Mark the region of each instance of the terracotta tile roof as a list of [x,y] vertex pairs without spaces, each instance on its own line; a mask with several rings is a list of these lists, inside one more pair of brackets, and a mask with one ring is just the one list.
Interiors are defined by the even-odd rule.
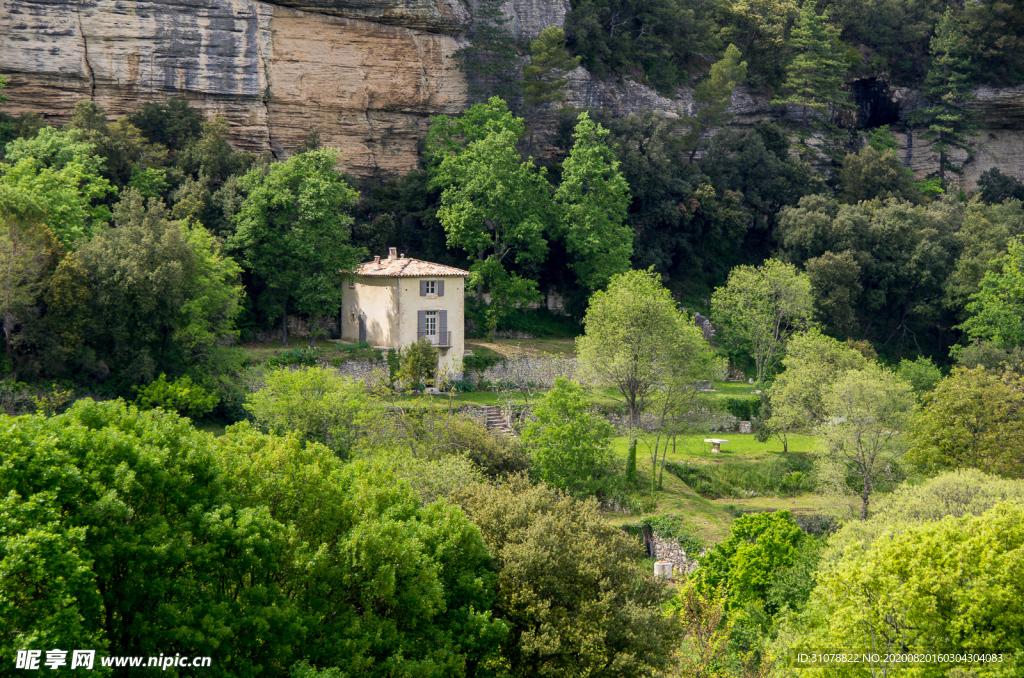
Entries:
[[379,263],[371,262],[362,263],[356,270],[357,275],[388,277],[465,277],[469,275],[468,271],[440,264],[409,258],[402,258],[390,259],[382,258]]

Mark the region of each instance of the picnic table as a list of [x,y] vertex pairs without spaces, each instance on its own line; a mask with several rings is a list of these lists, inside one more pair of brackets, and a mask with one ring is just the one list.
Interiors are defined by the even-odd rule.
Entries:
[[712,453],[721,453],[720,445],[730,442],[728,440],[720,439],[705,439],[704,442],[712,444]]

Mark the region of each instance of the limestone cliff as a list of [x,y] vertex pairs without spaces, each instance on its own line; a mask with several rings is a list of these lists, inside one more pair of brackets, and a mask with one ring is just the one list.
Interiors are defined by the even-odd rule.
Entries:
[[[293,1],[294,6],[334,5],[333,14],[307,12],[257,0],[165,0],[142,2],[111,0],[0,0],[0,72],[9,76],[7,112],[39,111],[55,122],[65,122],[76,100],[92,98],[114,117],[129,113],[145,102],[179,96],[230,121],[233,144],[250,151],[281,151],[295,147],[314,127],[320,130],[324,144],[341,149],[345,168],[358,174],[405,171],[416,164],[416,143],[427,127],[429,115],[463,110],[466,100],[464,79],[449,57],[464,44],[464,38],[440,32],[451,28],[457,0]],[[369,11],[371,5],[379,11],[374,22],[337,16],[349,9]]]
[[[326,145],[342,150],[344,168],[358,175],[404,172],[416,165],[416,144],[427,129],[429,115],[460,112],[467,104],[467,83],[450,56],[467,43],[465,36],[477,0],[0,0],[0,73],[9,76],[7,112],[39,111],[54,123],[65,122],[76,100],[92,98],[116,118],[147,102],[177,96],[230,121],[233,142],[238,148],[287,154],[315,127]],[[976,104],[983,120],[975,155],[967,162],[964,182],[969,188],[989,166],[1024,179],[1024,88],[979,89]],[[859,125],[892,124],[902,144],[901,155],[918,175],[934,170],[936,161],[918,135],[906,132],[909,113],[921,105],[912,91],[891,87],[880,79],[853,82]],[[670,115],[693,112],[692,89],[681,88],[669,99],[636,82],[602,82],[580,67],[570,75],[568,105],[608,108],[620,116],[649,108]],[[500,7],[517,39],[530,40],[549,25],[563,25],[570,0],[506,0]],[[765,99],[738,88],[733,98],[734,126],[745,126],[780,115]]]

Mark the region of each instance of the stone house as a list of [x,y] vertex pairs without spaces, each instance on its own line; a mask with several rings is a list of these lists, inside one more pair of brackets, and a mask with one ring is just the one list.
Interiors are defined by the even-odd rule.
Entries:
[[464,338],[465,319],[464,308],[466,270],[400,256],[392,246],[386,259],[376,256],[372,262],[363,263],[356,269],[354,279],[344,285],[342,307],[342,340],[352,342],[365,341],[378,348],[405,348],[425,336],[439,349],[439,374],[460,374],[465,347]]

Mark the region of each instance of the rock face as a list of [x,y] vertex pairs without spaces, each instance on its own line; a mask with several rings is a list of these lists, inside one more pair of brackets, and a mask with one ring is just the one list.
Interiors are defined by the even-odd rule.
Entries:
[[470,15],[466,7],[458,0],[270,0],[276,4],[290,6],[298,9],[348,18],[365,20],[425,30],[459,34],[464,33],[470,22]]
[[[393,5],[404,10],[417,28],[301,11],[256,0],[167,0],[131,3],[113,0],[0,0],[0,71],[8,77],[6,112],[38,111],[54,122],[65,122],[78,99],[92,98],[115,118],[137,109],[142,103],[180,95],[210,113],[228,117],[235,146],[257,152],[272,150],[280,154],[296,146],[313,129],[319,129],[324,144],[342,150],[344,168],[357,174],[404,172],[416,164],[416,142],[426,129],[429,115],[458,112],[465,107],[466,86],[450,55],[466,43],[463,38],[420,27],[446,31],[452,24],[440,9],[449,6],[442,0],[319,3],[360,7]],[[387,18],[399,16],[397,8]]]
[[[477,0],[0,0],[0,74],[8,76],[6,113],[40,112],[52,123],[66,122],[76,101],[91,97],[114,118],[136,110],[142,103],[177,96],[230,121],[233,145],[241,149],[285,155],[316,128],[325,144],[343,151],[342,168],[358,175],[403,173],[417,164],[416,146],[434,114],[460,112],[467,105],[467,85],[451,56],[468,42],[465,37]],[[975,152],[965,165],[964,186],[973,187],[980,173],[992,167],[1024,179],[1024,87],[1004,89],[979,88],[976,104],[983,121]],[[908,133],[909,113],[923,105],[912,91],[891,87],[883,79],[864,79],[851,85],[859,113],[853,123],[865,126],[892,124],[901,145],[900,156],[920,177],[934,170],[937,162],[918,132]],[[689,115],[695,108],[691,88],[679,88],[671,99],[633,81],[606,82],[594,78],[582,67],[571,73],[566,103],[575,107],[604,107],[619,115],[654,109],[668,116]],[[506,0],[499,6],[517,40],[530,40],[550,25],[563,26],[570,0]],[[734,127],[743,127],[781,115],[765,98],[737,88],[733,98]]]

